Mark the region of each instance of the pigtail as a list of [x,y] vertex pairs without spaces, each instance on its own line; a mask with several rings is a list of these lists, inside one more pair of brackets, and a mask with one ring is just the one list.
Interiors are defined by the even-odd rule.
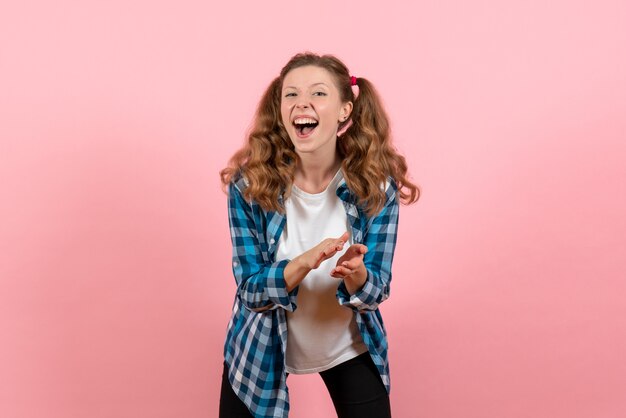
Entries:
[[389,119],[385,110],[381,99],[373,84],[364,77],[356,78],[359,94],[353,102],[353,109],[351,115],[351,124],[338,141],[338,145],[343,161],[344,172],[350,173],[346,178],[349,188],[358,195],[369,215],[380,212],[386,200],[385,190],[381,188],[390,176],[397,182],[401,200],[406,204],[414,203],[419,197],[419,189],[407,179],[407,167],[405,158],[399,154],[391,142],[391,135]]

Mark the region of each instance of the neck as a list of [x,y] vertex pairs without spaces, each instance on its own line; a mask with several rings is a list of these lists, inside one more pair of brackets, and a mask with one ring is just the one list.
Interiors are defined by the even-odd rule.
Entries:
[[300,156],[300,160],[301,164],[296,169],[294,181],[297,187],[306,192],[311,193],[318,193],[324,191],[339,169],[341,165],[341,160],[336,152],[332,158],[317,158],[310,155]]

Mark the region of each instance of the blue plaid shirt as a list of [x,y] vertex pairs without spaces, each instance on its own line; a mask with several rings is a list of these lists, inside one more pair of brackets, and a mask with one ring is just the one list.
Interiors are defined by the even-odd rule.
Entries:
[[[286,311],[294,311],[297,307],[298,286],[288,293],[284,276],[284,269],[290,260],[275,260],[276,249],[286,221],[286,215],[273,211],[265,211],[255,202],[248,203],[242,195],[248,182],[240,177],[229,185],[228,209],[231,238],[233,248],[232,267],[237,287],[231,318],[228,324],[224,353],[228,371],[228,377],[234,391],[256,418],[267,417],[287,417],[289,410],[288,388],[286,384],[285,353],[287,337]],[[343,202],[349,222],[354,243],[361,243],[369,247],[364,259],[367,275],[364,287],[353,295],[349,294],[343,281],[339,282],[336,296],[339,303],[354,310],[358,328],[388,392],[390,387],[386,332],[378,305],[389,297],[392,265],[398,224],[399,206],[396,182],[391,177],[386,184],[386,203],[379,214],[369,218],[357,203],[356,197],[348,188],[343,178],[337,187],[336,194]]]

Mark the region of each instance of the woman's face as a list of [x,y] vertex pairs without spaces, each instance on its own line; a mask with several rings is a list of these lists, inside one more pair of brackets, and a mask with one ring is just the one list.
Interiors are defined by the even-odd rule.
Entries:
[[310,65],[293,69],[285,76],[281,93],[281,114],[282,120],[296,151],[299,155],[310,154],[321,156],[327,155],[334,157],[336,150],[337,130],[339,122],[348,117],[352,109],[352,102],[342,103],[340,97],[339,92],[330,73],[322,67]]

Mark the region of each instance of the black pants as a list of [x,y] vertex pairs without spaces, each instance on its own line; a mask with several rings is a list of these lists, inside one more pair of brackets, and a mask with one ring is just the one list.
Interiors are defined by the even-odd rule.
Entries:
[[[332,399],[338,418],[391,418],[390,404],[388,395],[377,370],[368,352],[365,353],[320,373]],[[228,380],[226,364],[224,365],[220,401],[219,418],[251,418],[251,414],[245,405],[235,394]]]

